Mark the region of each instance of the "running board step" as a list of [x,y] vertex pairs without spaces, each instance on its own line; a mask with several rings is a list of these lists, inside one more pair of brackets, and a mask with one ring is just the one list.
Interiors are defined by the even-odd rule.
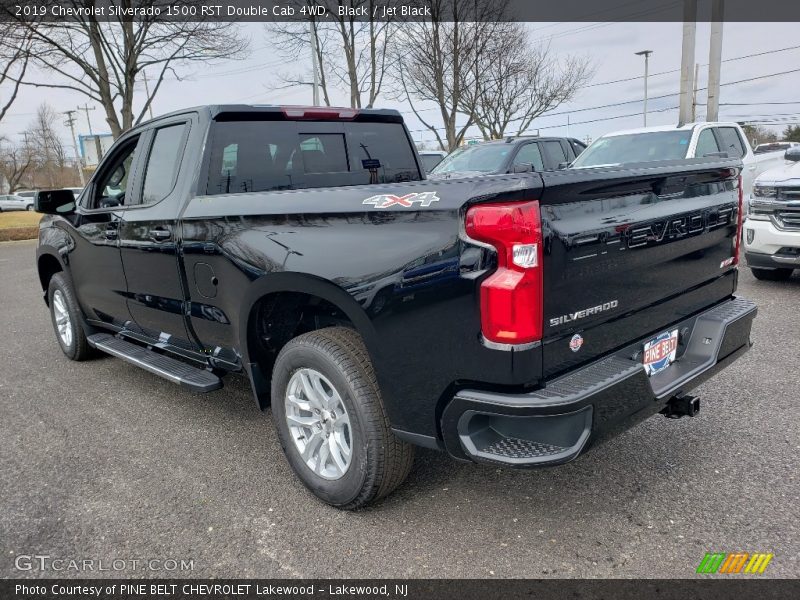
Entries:
[[170,381],[186,387],[196,392],[208,392],[216,390],[222,387],[222,380],[212,373],[195,367],[106,333],[93,334],[87,338],[90,345],[95,348],[132,364]]

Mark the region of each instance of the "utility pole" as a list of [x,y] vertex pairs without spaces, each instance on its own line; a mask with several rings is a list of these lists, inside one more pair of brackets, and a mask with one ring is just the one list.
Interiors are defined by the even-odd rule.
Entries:
[[708,76],[707,111],[706,120],[710,122],[719,121],[719,101],[722,46],[723,36],[724,0],[713,0],[712,5],[712,11],[710,35],[709,67]]
[[697,95],[698,90],[699,72],[699,64],[695,62],[694,79],[693,91],[692,100],[692,105],[691,118],[692,122],[696,122]]
[[693,85],[693,68],[695,61],[695,47],[697,12],[697,0],[684,0],[682,54],[681,69],[680,92],[679,126],[691,121],[691,105]]
[[80,183],[82,187],[85,186],[85,181],[82,168],[81,159],[78,149],[74,127],[76,119],[73,115],[78,111],[75,110],[69,110],[62,113],[67,116],[66,125],[70,127],[73,146],[75,152],[76,164],[79,176]]
[[313,70],[313,79],[312,90],[313,106],[319,106],[319,75],[318,71],[317,38],[316,28],[314,18],[309,23],[311,39],[312,66]]
[[[149,85],[146,73],[146,70],[142,69],[144,84],[146,92],[147,100],[150,101],[150,96]],[[148,106],[149,116],[150,114],[150,119],[153,119],[152,101]]]
[[651,50],[643,50],[635,53],[638,56],[644,56],[645,61],[644,64],[644,96],[643,117],[644,127],[647,127],[647,114],[648,92],[649,59],[649,56],[654,52]]
[[88,126],[89,132],[89,136],[94,139],[95,147],[97,158],[97,163],[98,165],[102,156],[102,150],[99,137],[94,135],[90,118],[89,111],[95,110],[95,107],[89,107],[87,102],[84,106],[78,106],[78,109],[84,111],[86,115]]

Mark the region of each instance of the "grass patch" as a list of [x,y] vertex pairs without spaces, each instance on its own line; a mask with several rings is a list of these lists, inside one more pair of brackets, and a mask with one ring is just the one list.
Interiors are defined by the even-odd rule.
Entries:
[[0,212],[0,241],[7,241],[33,239],[38,238],[38,224],[42,216],[40,213],[25,211]]

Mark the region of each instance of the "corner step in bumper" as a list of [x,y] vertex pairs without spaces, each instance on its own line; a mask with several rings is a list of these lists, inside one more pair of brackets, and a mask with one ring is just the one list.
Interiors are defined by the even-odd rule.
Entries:
[[87,338],[90,345],[95,348],[132,364],[170,381],[186,387],[196,392],[210,392],[222,387],[222,380],[212,373],[195,367],[106,333],[93,334]]

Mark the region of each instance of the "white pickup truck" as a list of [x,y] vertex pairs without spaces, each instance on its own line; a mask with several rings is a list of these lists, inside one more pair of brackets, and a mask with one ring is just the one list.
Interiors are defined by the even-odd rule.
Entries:
[[745,204],[749,198],[755,178],[768,169],[782,165],[783,151],[755,154],[739,124],[732,122],[689,123],[682,126],[656,126],[609,133],[598,138],[574,160],[570,168],[592,167],[634,162],[641,162],[711,156],[720,156],[723,152],[730,158],[741,158],[744,165],[743,184]]
[[746,260],[756,278],[770,280],[781,280],[788,279],[795,268],[800,268],[800,147],[795,147],[785,151],[783,164],[779,167],[765,171],[756,179],[744,229],[744,247]]

